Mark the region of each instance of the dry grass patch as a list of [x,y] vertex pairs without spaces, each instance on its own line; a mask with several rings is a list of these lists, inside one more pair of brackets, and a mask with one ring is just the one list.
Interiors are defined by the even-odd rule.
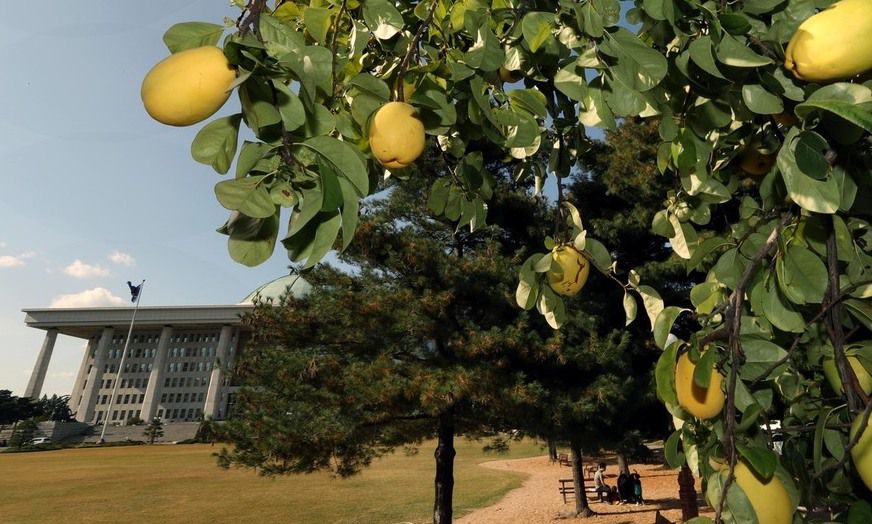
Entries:
[[[399,452],[376,461],[371,468],[350,479],[335,479],[324,473],[270,479],[260,477],[250,470],[220,470],[212,454],[220,448],[206,445],[166,445],[89,449],[73,449],[32,453],[0,454],[0,521],[7,523],[115,523],[123,521],[142,523],[197,523],[252,522],[372,524],[429,523],[433,496],[434,442],[422,444],[418,455],[408,456]],[[514,445],[508,455],[485,454],[481,450],[483,443],[460,440],[457,444],[455,491],[455,515],[491,504],[523,481],[525,475],[490,470],[476,465],[485,460],[528,457],[545,453],[539,444],[527,441]]]

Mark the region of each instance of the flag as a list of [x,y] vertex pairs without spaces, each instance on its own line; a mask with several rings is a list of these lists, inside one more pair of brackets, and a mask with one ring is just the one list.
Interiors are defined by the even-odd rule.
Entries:
[[141,284],[137,286],[133,285],[130,281],[127,281],[127,283],[131,293],[131,302],[136,302],[140,292],[142,285],[143,284]]

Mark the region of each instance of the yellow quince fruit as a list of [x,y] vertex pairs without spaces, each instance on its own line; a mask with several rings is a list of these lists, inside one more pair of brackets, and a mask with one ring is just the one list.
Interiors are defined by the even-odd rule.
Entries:
[[[792,524],[795,508],[785,487],[781,480],[774,474],[767,482],[757,476],[741,459],[735,466],[734,471],[736,482],[745,494],[755,512],[759,524]],[[726,474],[725,470],[722,474]]]
[[720,414],[725,404],[725,396],[721,388],[723,377],[716,369],[712,371],[708,388],[703,388],[694,383],[693,378],[695,365],[690,359],[688,353],[684,353],[678,359],[675,370],[675,388],[679,405],[686,411],[697,418],[704,419],[714,418]]
[[384,166],[390,169],[400,169],[413,163],[423,152],[425,144],[425,134],[424,127],[415,108],[405,102],[388,102],[377,110],[369,126],[369,137],[371,150],[375,158]]
[[872,30],[872,0],[841,0],[830,7],[806,19],[791,38],[785,53],[785,66],[798,79],[813,82],[826,82],[848,78],[872,69],[872,39],[869,34]]
[[567,244],[562,244],[554,248],[551,253],[552,260],[561,268],[561,272],[551,271],[547,272],[548,283],[555,293],[567,296],[572,296],[578,293],[586,283],[590,270],[590,263],[574,246]]
[[229,97],[231,84],[236,79],[236,72],[232,67],[221,49],[213,46],[204,46],[175,53],[155,65],[146,75],[141,86],[141,98],[149,115],[156,120],[167,125],[180,126],[187,126],[204,120],[219,110]]

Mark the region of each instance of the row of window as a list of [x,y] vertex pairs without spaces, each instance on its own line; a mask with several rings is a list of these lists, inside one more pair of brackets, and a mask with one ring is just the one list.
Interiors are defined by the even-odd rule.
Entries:
[[183,362],[185,363],[177,362],[172,362],[167,364],[167,372],[186,372],[190,371],[192,372],[197,371],[201,372],[206,371],[211,371],[213,368],[213,364],[210,360],[209,362]]
[[202,416],[202,408],[188,408],[187,410],[184,408],[176,408],[174,409],[159,409],[157,413],[157,417],[162,419],[166,418],[168,420],[177,420],[182,419],[187,421],[190,420],[199,420]]
[[[149,362],[148,363],[142,362],[144,363],[125,363],[123,370],[123,372],[128,373],[145,372],[149,372],[153,369],[153,364]],[[113,364],[106,364],[104,367],[104,374],[109,373],[117,373],[118,369],[118,366]]]
[[[128,404],[132,403],[141,405],[144,401],[144,394],[123,394],[118,394],[114,403],[115,404]],[[109,395],[101,395],[100,397],[99,404],[108,404]]]
[[204,393],[200,392],[201,393],[163,393],[161,397],[161,404],[183,403],[194,402],[204,402]]
[[[178,343],[199,342],[216,342],[218,338],[218,334],[177,334],[170,337],[170,342]],[[145,334],[141,335],[134,335],[131,340],[131,343],[136,344],[140,343],[145,344],[157,344],[160,338],[160,334]],[[110,344],[115,345],[123,345],[126,339],[126,335],[114,335]]]
[[201,387],[207,385],[209,381],[208,377],[172,377],[170,378],[166,378],[164,384],[164,388],[187,387],[187,388],[196,387]]

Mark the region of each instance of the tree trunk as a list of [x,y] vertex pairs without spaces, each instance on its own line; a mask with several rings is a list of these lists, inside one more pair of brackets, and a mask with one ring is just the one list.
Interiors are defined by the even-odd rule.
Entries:
[[622,473],[630,475],[629,464],[624,454],[618,454],[617,458],[618,460],[618,468],[619,474]]
[[558,452],[556,442],[552,439],[548,439],[549,457],[549,463],[553,464],[558,462]]
[[582,453],[580,445],[575,441],[570,443],[572,465],[571,465],[575,495],[575,511],[577,516],[584,517],[589,517],[595,515],[588,505],[587,495],[585,489],[585,483],[582,468]]
[[689,467],[685,464],[681,469],[678,476],[679,490],[679,494],[682,513],[682,521],[686,521],[698,516],[699,514],[697,495],[695,488],[693,475]]
[[453,511],[453,491],[454,479],[453,474],[454,458],[456,454],[453,441],[455,428],[454,429],[453,408],[450,408],[439,416],[438,443],[434,454],[436,461],[435,494],[433,524],[451,524]]

